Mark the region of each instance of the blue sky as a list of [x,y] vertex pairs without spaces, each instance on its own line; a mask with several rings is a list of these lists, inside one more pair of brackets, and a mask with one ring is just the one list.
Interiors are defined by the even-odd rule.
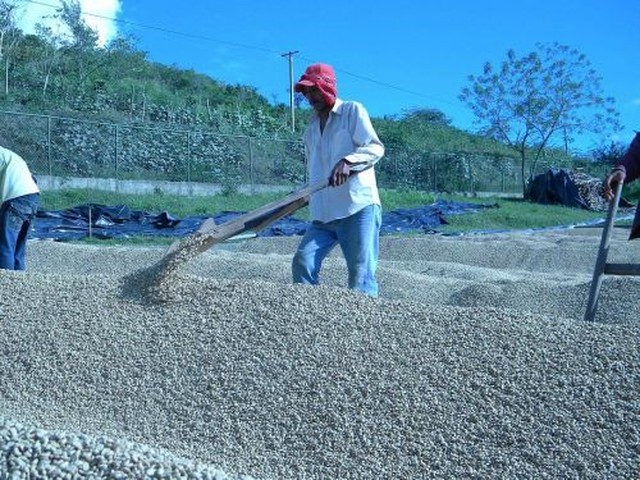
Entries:
[[[253,86],[270,101],[288,104],[289,68],[284,52],[299,51],[294,57],[294,75],[297,79],[308,64],[320,61],[332,64],[337,72],[340,98],[361,101],[373,116],[394,115],[413,108],[436,108],[444,112],[456,127],[473,131],[473,116],[457,98],[469,74],[481,74],[484,62],[501,63],[510,47],[520,55],[533,51],[537,42],[557,42],[576,48],[587,57],[601,77],[604,93],[615,98],[624,128],[617,139],[627,144],[640,126],[640,31],[637,24],[640,13],[640,0],[539,0],[535,2],[494,0],[398,0],[394,1],[334,0],[306,3],[277,0],[192,0],[180,2],[165,0],[82,0],[83,9],[90,14],[85,18],[100,28],[105,40],[120,32],[133,34],[152,60],[195,70],[227,83]],[[29,9],[45,9],[56,0],[28,2]],[[583,149],[593,146],[594,138],[583,138],[576,147]]]

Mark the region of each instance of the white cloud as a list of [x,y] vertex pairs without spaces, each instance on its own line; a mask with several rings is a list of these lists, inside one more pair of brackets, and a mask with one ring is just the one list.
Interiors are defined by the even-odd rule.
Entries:
[[120,11],[121,7],[120,0],[80,0],[83,12],[88,12],[97,16],[91,16],[85,15],[85,22],[98,33],[99,43],[104,45],[117,36],[117,25],[115,21],[110,19],[116,19]]
[[[117,23],[112,19],[116,19],[121,9],[121,0],[79,0],[80,5],[83,12],[83,17],[86,24],[98,34],[98,41],[100,45],[104,45],[114,38],[117,34]],[[51,27],[56,31],[59,31],[60,27],[51,17],[56,14],[56,9],[61,6],[61,0],[47,0],[45,5],[23,2],[16,0],[16,4],[20,7],[16,15],[16,19],[20,28],[27,33],[34,33],[36,23],[43,23]]]

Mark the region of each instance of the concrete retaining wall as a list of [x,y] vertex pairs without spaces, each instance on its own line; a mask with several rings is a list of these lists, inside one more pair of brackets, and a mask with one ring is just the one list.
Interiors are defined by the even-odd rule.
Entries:
[[[125,180],[98,178],[67,177],[45,176],[38,175],[37,179],[39,187],[44,191],[50,190],[73,189],[90,189],[132,194],[146,194],[161,193],[188,196],[206,196],[219,194],[223,192],[223,186],[216,184],[189,182],[177,182],[146,180]],[[238,187],[238,192],[246,194],[252,194],[270,192],[290,192],[297,186],[273,185],[242,185]]]

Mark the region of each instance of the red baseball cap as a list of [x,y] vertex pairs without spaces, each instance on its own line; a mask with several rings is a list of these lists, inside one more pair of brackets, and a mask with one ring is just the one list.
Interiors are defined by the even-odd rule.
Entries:
[[336,76],[333,67],[327,64],[318,63],[309,66],[299,80],[295,85],[294,90],[297,92],[301,92],[304,87],[308,87],[315,86],[319,87],[324,86],[336,89]]
[[295,92],[302,92],[304,88],[314,86],[318,88],[322,94],[326,103],[331,106],[335,103],[337,95],[336,78],[333,67],[327,64],[319,63],[308,66],[304,73],[297,82],[294,87]]

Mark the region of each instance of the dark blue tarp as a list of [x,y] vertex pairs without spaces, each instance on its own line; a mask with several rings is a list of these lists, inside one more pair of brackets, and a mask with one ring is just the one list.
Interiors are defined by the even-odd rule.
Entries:
[[583,199],[577,186],[571,177],[569,171],[562,169],[552,169],[534,177],[528,186],[525,198],[531,201],[542,204],[558,204],[571,207],[586,209],[590,209],[589,205]]
[[[60,211],[40,210],[29,238],[61,240],[72,240],[84,238],[90,235],[97,238],[117,238],[139,236],[183,237],[195,232],[206,218],[213,217],[217,224],[223,224],[246,212],[224,212],[207,216],[192,216],[181,219],[176,218],[166,211],[157,214],[131,209],[125,205],[111,206],[96,204],[87,204]],[[424,233],[437,233],[437,227],[447,223],[445,216],[475,212],[487,208],[494,208],[498,205],[490,205],[443,201],[439,200],[435,204],[409,209],[400,209],[383,213],[381,233],[386,234],[415,232]],[[309,222],[290,216],[280,219],[259,232],[257,236],[284,236],[303,235]]]

